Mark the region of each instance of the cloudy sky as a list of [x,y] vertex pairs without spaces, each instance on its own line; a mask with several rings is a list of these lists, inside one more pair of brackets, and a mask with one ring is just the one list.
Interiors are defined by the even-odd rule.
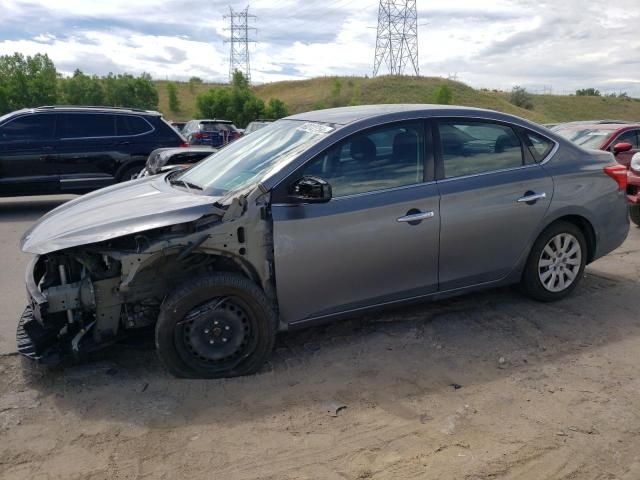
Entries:
[[[597,87],[604,91],[624,91],[640,98],[640,4],[638,0],[618,0],[611,2],[584,0],[418,0],[420,73],[429,76],[457,75],[458,79],[476,87],[508,89],[517,83],[537,92],[550,88],[560,93],[583,87]],[[155,78],[186,79],[194,75],[209,80],[225,81],[228,73],[228,46],[222,42],[227,36],[228,21],[222,18],[230,5],[239,10],[247,6],[247,2],[200,0],[0,0],[0,55],[17,51],[27,54],[48,53],[62,73],[69,73],[78,68],[88,73],[103,74],[110,72],[151,73]],[[255,83],[326,75],[372,75],[378,4],[375,0],[256,0],[250,3],[250,13],[255,14],[256,44],[251,47],[252,77]]]

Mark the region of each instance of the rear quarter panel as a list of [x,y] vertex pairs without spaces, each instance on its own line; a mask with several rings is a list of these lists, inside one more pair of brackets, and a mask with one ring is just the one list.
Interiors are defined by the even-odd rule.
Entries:
[[616,161],[611,153],[592,150],[587,150],[563,142],[555,155],[543,167],[552,175],[554,182],[554,195],[543,228],[556,220],[569,215],[577,215],[586,218],[592,226],[595,234],[596,248],[592,260],[607,254],[622,244],[626,238],[629,228],[629,223],[625,192],[620,190],[616,182],[603,172],[606,165],[615,165]]

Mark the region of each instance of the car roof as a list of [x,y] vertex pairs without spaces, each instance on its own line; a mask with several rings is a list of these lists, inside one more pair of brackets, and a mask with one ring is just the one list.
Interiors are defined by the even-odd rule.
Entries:
[[285,117],[290,120],[297,120],[329,123],[343,125],[355,122],[362,119],[388,115],[392,114],[410,112],[421,112],[426,113],[438,111],[440,112],[445,111],[453,113],[473,113],[478,114],[482,113],[501,114],[498,112],[479,108],[443,105],[419,104],[381,104],[377,105],[371,105],[344,107],[312,111]]
[[556,130],[567,129],[575,130],[586,129],[594,129],[614,131],[625,128],[640,128],[640,124],[632,123],[603,123],[585,122],[583,123],[575,122],[564,124],[560,124],[556,126]]

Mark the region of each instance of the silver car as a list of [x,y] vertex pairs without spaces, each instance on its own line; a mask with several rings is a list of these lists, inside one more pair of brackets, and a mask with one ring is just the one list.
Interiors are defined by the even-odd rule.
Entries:
[[495,286],[519,283],[523,292],[540,301],[560,300],[577,287],[586,265],[622,244],[629,228],[625,197],[626,172],[608,152],[586,151],[538,125],[513,116],[480,109],[422,105],[375,105],[324,110],[295,115],[275,122],[227,146],[190,169],[134,180],[88,194],[50,211],[23,236],[22,249],[35,255],[26,273],[28,305],[18,325],[19,352],[41,362],[55,363],[66,357],[82,359],[91,352],[113,344],[133,330],[153,326],[159,359],[173,374],[184,377],[224,377],[256,373],[269,355],[278,331],[299,328],[377,308],[439,298]]

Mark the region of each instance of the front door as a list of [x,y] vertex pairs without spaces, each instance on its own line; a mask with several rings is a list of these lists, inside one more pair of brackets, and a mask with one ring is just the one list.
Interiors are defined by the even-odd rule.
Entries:
[[437,137],[439,141],[438,183],[441,196],[440,273],[440,290],[445,291],[502,280],[514,269],[523,255],[527,255],[533,241],[532,237],[538,229],[549,206],[553,195],[553,180],[539,163],[549,154],[554,146],[552,142],[532,132],[522,131],[520,136],[508,125],[486,121],[452,120],[439,120]]
[[[617,162],[626,166],[629,167],[633,156],[640,151],[640,137],[639,135],[640,131],[636,129],[632,129],[621,134],[610,143],[610,149],[615,156]],[[628,143],[632,145],[632,149],[626,152],[622,152],[617,154],[613,151],[613,147],[620,143]]]
[[321,177],[332,186],[333,199],[325,204],[273,204],[272,209],[274,228],[275,272],[281,320],[291,323],[358,310],[367,307],[425,295],[437,291],[438,277],[439,194],[437,186],[425,169],[432,161],[432,149],[425,148],[425,135],[423,122],[396,123],[355,134],[310,161],[292,180],[305,176]]
[[22,116],[8,122],[0,127],[0,196],[49,194],[57,192],[59,187],[58,176],[55,166],[55,155],[53,138],[55,126],[55,118],[53,114],[43,113]]

